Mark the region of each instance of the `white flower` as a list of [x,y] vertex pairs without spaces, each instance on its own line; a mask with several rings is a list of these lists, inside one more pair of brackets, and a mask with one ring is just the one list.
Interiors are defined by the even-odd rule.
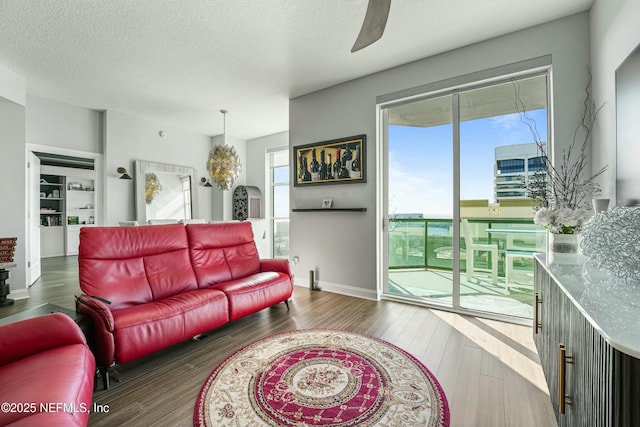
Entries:
[[574,227],[578,226],[578,216],[574,210],[567,208],[562,208],[557,210],[556,215],[556,219],[557,223],[563,226],[568,227]]
[[566,232],[579,232],[584,223],[586,223],[591,217],[591,209],[551,208],[541,208],[536,213],[534,217],[534,223],[548,228],[550,232],[558,234]]
[[551,210],[547,208],[540,208],[535,214],[534,219],[534,223],[538,225],[547,226],[550,224],[551,220]]
[[592,216],[592,213],[590,209],[579,209],[578,212],[579,218],[581,223],[583,224],[590,220]]

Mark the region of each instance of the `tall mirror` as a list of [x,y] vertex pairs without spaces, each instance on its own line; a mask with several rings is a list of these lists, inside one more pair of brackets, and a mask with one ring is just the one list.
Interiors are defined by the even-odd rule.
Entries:
[[640,169],[637,165],[640,154],[640,122],[637,118],[640,114],[640,47],[637,47],[625,60],[616,71],[616,124],[617,142],[616,153],[617,157],[616,166],[616,205],[621,206],[640,206]]
[[136,204],[137,218],[140,224],[164,222],[175,222],[187,219],[193,219],[193,213],[197,211],[197,191],[194,191],[194,181],[196,174],[195,168],[145,161],[135,160],[136,180]]

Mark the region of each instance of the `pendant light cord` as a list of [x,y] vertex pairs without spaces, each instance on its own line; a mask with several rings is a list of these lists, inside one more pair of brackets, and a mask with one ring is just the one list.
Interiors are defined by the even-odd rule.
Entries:
[[220,111],[223,115],[223,144],[226,145],[226,115],[228,112],[229,111],[225,109],[221,109]]

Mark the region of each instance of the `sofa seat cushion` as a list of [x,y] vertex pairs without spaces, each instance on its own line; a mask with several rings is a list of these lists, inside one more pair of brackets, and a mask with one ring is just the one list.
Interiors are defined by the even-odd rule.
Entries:
[[[93,387],[93,379],[95,372],[95,361],[88,347],[83,344],[73,344],[55,348],[32,355],[0,367],[0,401],[19,404],[35,404],[20,412],[0,412],[0,425],[47,425],[84,426],[88,424],[89,412],[91,408],[86,406],[92,401]],[[59,403],[67,407],[50,407],[50,413],[42,413],[40,403],[48,405]]]
[[279,272],[262,272],[240,279],[233,280],[213,286],[216,289],[223,291],[227,296],[229,303],[229,310],[230,320],[235,320],[263,309],[284,301],[288,299],[292,291],[292,284],[290,278],[287,274]]
[[115,355],[115,363],[124,364],[151,353],[175,344],[225,324],[229,321],[229,314],[227,300],[225,294],[219,290],[213,289],[201,289],[173,296],[165,299],[119,310],[113,312],[114,323]]

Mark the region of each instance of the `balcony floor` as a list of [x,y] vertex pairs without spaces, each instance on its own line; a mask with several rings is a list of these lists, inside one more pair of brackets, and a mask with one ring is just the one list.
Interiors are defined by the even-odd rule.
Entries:
[[[504,277],[498,277],[497,285],[491,284],[491,276],[478,273],[467,283],[465,273],[461,273],[460,302],[462,307],[470,309],[522,318],[533,318],[533,302],[532,275],[522,270],[511,284],[509,290],[505,290],[505,281]],[[450,271],[430,269],[405,269],[397,270],[389,270],[389,293],[397,295],[407,296],[430,300],[438,304],[452,305],[452,293],[453,273]]]

